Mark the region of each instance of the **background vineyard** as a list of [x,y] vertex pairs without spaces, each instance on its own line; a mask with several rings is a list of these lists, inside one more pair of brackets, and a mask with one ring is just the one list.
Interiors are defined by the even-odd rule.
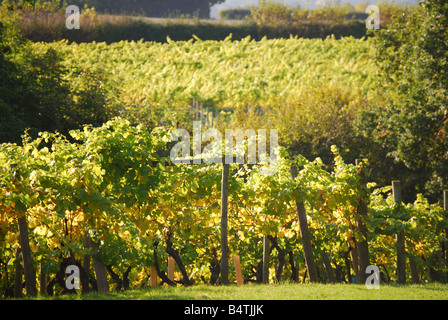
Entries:
[[[121,42],[108,45],[102,43],[68,45],[64,42],[49,44],[34,44],[35,49],[39,51],[54,49],[63,57],[62,66],[67,70],[66,81],[75,83],[80,70],[97,76],[109,102],[106,112],[109,116],[119,116],[152,126],[156,124],[192,129],[192,100],[199,102],[213,114],[215,126],[221,130],[227,127],[250,128],[279,128],[281,143],[306,156],[314,157],[318,155],[329,161],[332,157],[329,148],[333,144],[350,146],[349,138],[355,135],[351,124],[353,117],[375,100],[374,84],[376,69],[369,48],[372,44],[368,41],[346,38],[339,40],[329,38],[325,40],[313,39],[282,39],[255,41],[249,38],[239,41],[231,41],[231,35],[225,42],[193,40],[185,42],[172,42],[165,44],[142,42]],[[351,162],[359,155],[352,152],[348,155]],[[323,143],[316,141],[316,137],[327,141]],[[335,125],[334,118],[341,119]]]

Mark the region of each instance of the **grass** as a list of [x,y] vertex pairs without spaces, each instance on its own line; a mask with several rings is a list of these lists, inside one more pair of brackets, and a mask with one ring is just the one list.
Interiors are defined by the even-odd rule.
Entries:
[[189,287],[163,287],[137,289],[124,292],[113,292],[105,294],[91,293],[87,295],[69,295],[49,298],[40,296],[36,299],[87,300],[448,300],[448,284],[430,283],[418,285],[381,285],[379,289],[367,289],[365,285],[329,284],[271,284],[267,285],[221,286],[200,285]]

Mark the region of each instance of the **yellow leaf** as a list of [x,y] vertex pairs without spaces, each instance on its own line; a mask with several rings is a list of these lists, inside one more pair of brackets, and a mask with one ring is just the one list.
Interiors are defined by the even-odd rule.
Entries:
[[30,243],[30,248],[32,252],[37,252],[38,248],[38,246],[34,243]]
[[14,234],[8,233],[5,238],[6,242],[10,244],[10,245],[14,245],[14,243],[18,242],[17,236]]
[[34,233],[41,236],[45,236],[47,233],[47,228],[44,226],[38,226],[34,229]]

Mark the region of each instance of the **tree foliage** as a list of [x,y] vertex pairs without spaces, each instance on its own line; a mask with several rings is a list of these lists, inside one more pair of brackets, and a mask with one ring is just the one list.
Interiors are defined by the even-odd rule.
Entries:
[[[82,8],[85,6],[94,7],[98,12],[110,14],[146,15],[152,17],[161,17],[180,16],[180,15],[193,17],[194,16],[202,18],[209,18],[210,14],[210,7],[216,4],[225,1],[223,0],[139,0],[124,0],[120,1],[104,0],[75,0],[69,3],[72,5],[77,5]],[[47,2],[59,4],[63,1],[55,0],[38,0],[37,3]],[[26,1],[35,4],[36,1]]]
[[443,189],[447,189],[448,147],[448,73],[447,55],[448,49],[448,6],[445,1],[427,0],[419,3],[419,9],[402,16],[387,28],[379,32],[375,39],[376,56],[381,72],[379,86],[384,89],[384,97],[387,103],[384,107],[378,108],[376,126],[374,133],[378,138],[379,143],[385,147],[398,165],[403,164],[409,177],[408,185],[415,190],[413,194],[425,190],[434,197],[439,195]]
[[90,68],[84,68],[80,67],[69,70],[63,65],[63,57],[56,50],[49,48],[35,51],[30,42],[23,39],[17,29],[18,17],[3,4],[0,9],[0,15],[2,19],[0,26],[0,71],[2,78],[0,85],[0,107],[2,111],[2,117],[0,121],[0,142],[20,142],[20,137],[27,128],[30,134],[35,137],[39,131],[58,131],[67,134],[69,130],[79,128],[86,124],[100,125],[106,120],[109,101],[104,86],[105,79],[100,71]]

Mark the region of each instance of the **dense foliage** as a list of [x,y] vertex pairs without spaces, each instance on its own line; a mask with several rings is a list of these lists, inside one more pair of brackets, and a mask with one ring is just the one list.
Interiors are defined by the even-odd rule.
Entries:
[[[369,13],[365,12],[369,2],[359,3],[354,7],[348,3],[342,5],[338,3],[332,2],[318,7],[314,9],[301,8],[300,6],[290,7],[284,3],[270,0],[261,0],[258,5],[251,10],[251,18],[259,24],[264,26],[269,25],[291,25],[303,23],[324,22],[328,23],[339,24],[352,19],[365,21]],[[379,8],[381,24],[382,28],[386,27],[390,24],[394,17],[403,15],[414,10],[414,6],[401,5],[383,1],[374,4]]]
[[378,82],[385,103],[368,116],[375,117],[375,127],[365,126],[370,129],[369,135],[377,137],[377,141],[395,162],[403,166],[400,175],[402,180],[406,180],[406,185],[418,192],[425,190],[434,200],[440,195],[440,191],[448,186],[447,174],[448,162],[448,91],[447,59],[448,45],[448,7],[445,1],[422,1],[420,5],[420,9],[406,16],[402,16],[388,28],[381,31],[375,39],[376,57],[381,72]]
[[[0,84],[0,107],[3,115],[0,121],[0,142],[20,142],[20,137],[27,128],[34,137],[40,131],[51,131],[58,130],[66,134],[71,129],[80,128],[85,124],[99,125],[105,121],[109,102],[102,84],[104,80],[99,72],[94,69],[86,69],[74,67],[69,70],[63,67],[63,60],[59,53],[51,48],[43,48],[36,50],[27,42],[23,39],[15,26],[15,17],[2,11],[0,15],[2,19],[0,23],[0,73],[2,77]],[[69,73],[72,81],[68,82],[66,78]]]
[[[168,130],[161,128],[149,130],[142,126],[133,126],[127,121],[118,118],[100,127],[89,127],[69,132],[77,142],[70,143],[63,135],[43,132],[34,140],[25,135],[22,146],[4,143],[0,148],[1,180],[0,202],[2,211],[0,231],[3,290],[12,290],[12,276],[21,241],[17,226],[17,220],[25,214],[29,229],[29,242],[34,270],[58,280],[58,272],[66,259],[79,264],[87,256],[100,259],[110,272],[115,288],[126,278],[130,286],[144,285],[150,265],[157,264],[159,272],[166,272],[166,255],[181,258],[177,282],[188,285],[194,282],[212,282],[212,263],[219,258],[219,208],[221,165],[169,165],[170,161],[158,154],[166,148],[170,139]],[[365,164],[353,165],[344,162],[337,148],[333,147],[334,167],[330,172],[320,158],[310,161],[301,156],[291,157],[281,148],[277,172],[269,176],[262,172],[263,165],[249,166],[232,165],[229,193],[229,246],[231,255],[238,254],[242,257],[246,281],[259,281],[257,270],[262,251],[261,238],[267,235],[280,255],[273,278],[278,281],[289,278],[297,280],[304,268],[298,224],[295,216],[294,201],[301,199],[306,205],[315,256],[327,255],[336,270],[342,270],[346,253],[353,249],[353,241],[363,241],[355,223],[360,217],[357,209],[361,202],[369,203],[369,216],[364,218],[369,231],[368,236],[372,263],[382,266],[392,280],[395,261],[394,234],[403,229],[407,231],[408,247],[418,266],[418,278],[440,280],[443,263],[439,247],[444,235],[442,231],[447,227],[441,208],[430,204],[420,195],[415,203],[398,209],[391,199],[380,196],[384,189],[376,189],[372,194],[362,180]],[[280,252],[291,257],[289,271],[282,272]],[[300,169],[296,178],[292,180],[289,168],[294,162]],[[340,281],[350,281],[345,271],[335,277]],[[321,282],[329,279],[319,264]],[[50,293],[55,289],[65,291],[51,280]]]

